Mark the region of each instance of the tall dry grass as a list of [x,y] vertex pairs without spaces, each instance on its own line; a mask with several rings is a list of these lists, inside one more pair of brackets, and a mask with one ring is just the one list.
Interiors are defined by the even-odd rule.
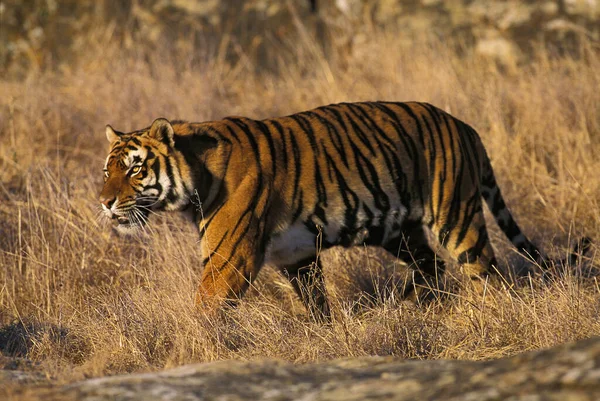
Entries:
[[[600,289],[595,278],[595,253],[548,284],[536,279],[512,287],[499,281],[488,287],[484,296],[450,286],[447,295],[424,305],[399,299],[394,289],[409,272],[374,249],[330,250],[322,254],[335,316],[332,325],[313,324],[283,277],[267,266],[239,307],[217,318],[208,318],[194,307],[193,298],[201,267],[196,229],[174,213],[152,217],[152,231],[139,240],[115,237],[100,216],[96,198],[102,184],[102,167],[107,144],[102,130],[107,122],[124,131],[146,126],[158,116],[199,121],[241,114],[257,118],[280,115],[338,101],[379,100],[419,100],[434,103],[474,126],[483,138],[507,202],[527,235],[545,250],[560,258],[574,238],[584,233],[594,238],[599,226],[600,164],[600,58],[590,50],[583,59],[554,59],[543,53],[530,65],[506,69],[465,52],[459,54],[438,42],[407,43],[390,31],[356,46],[342,68],[331,64],[309,42],[298,45],[297,64],[281,64],[278,74],[257,72],[249,59],[230,65],[216,57],[200,64],[190,62],[186,54],[175,56],[160,51],[125,55],[111,45],[90,52],[76,68],[33,75],[21,83],[0,81],[0,331],[0,349],[4,355],[26,357],[40,364],[36,368],[61,381],[135,371],[154,370],[196,361],[274,357],[299,362],[373,354],[415,358],[492,358],[599,334]],[[494,246],[504,269],[508,271],[524,263],[489,219]]]

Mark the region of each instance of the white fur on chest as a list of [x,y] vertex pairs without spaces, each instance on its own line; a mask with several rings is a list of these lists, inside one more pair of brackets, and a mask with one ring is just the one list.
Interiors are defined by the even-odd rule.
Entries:
[[281,233],[273,236],[266,251],[266,263],[272,264],[278,266],[284,266],[293,264],[305,258],[315,255],[317,244],[317,240],[316,235],[308,230],[303,223],[298,223],[293,225]]

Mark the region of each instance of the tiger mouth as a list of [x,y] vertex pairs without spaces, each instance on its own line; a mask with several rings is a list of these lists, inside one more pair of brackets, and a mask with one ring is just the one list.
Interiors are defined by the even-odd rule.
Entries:
[[127,217],[123,216],[116,216],[114,217],[113,218],[114,223],[115,222],[119,225],[131,225],[132,223]]
[[123,216],[121,216],[113,215],[111,219],[113,226],[129,226],[134,224],[127,217]]
[[146,226],[149,215],[149,211],[143,208],[134,208],[127,211],[124,211],[120,213],[116,213],[111,216],[111,222],[115,228],[136,228]]
[[112,218],[112,222],[113,226],[118,227],[138,227],[142,226],[144,222],[141,218],[140,221],[133,221],[128,218],[129,217],[124,216],[120,216],[114,215]]

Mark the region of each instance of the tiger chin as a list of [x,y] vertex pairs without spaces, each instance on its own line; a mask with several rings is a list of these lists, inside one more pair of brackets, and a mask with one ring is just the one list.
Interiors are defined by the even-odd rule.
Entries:
[[[203,269],[197,295],[198,304],[212,307],[239,300],[266,262],[277,267],[288,279],[314,319],[330,320],[330,310],[318,250],[337,246],[377,245],[415,269],[414,286],[407,286],[407,291],[436,282],[436,277],[445,271],[445,262],[436,255],[428,238],[435,238],[461,266],[464,273],[476,281],[496,272],[497,262],[489,239],[483,212],[484,201],[502,230],[519,252],[544,270],[552,263],[522,232],[506,206],[497,184],[489,158],[478,134],[466,123],[427,103],[365,102],[335,104],[283,117],[258,120],[241,117],[230,117],[215,121],[196,123],[158,119],[149,127],[131,132],[118,132],[108,125],[105,132],[111,147],[104,166],[105,183],[99,198],[105,214],[114,221],[118,232],[129,235],[145,230],[151,214],[160,211],[184,211],[191,214],[199,230]],[[566,262],[571,263],[591,245],[589,239],[583,237]]]

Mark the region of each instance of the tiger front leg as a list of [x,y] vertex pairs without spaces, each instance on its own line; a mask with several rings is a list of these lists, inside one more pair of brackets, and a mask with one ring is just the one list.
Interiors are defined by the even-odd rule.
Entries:
[[196,299],[197,305],[210,311],[214,311],[225,305],[234,305],[243,295],[258,274],[264,263],[263,238],[262,230],[257,226],[256,217],[251,213],[239,219],[232,219],[225,209],[222,216],[216,216],[204,230],[201,243],[204,269],[202,273]]

